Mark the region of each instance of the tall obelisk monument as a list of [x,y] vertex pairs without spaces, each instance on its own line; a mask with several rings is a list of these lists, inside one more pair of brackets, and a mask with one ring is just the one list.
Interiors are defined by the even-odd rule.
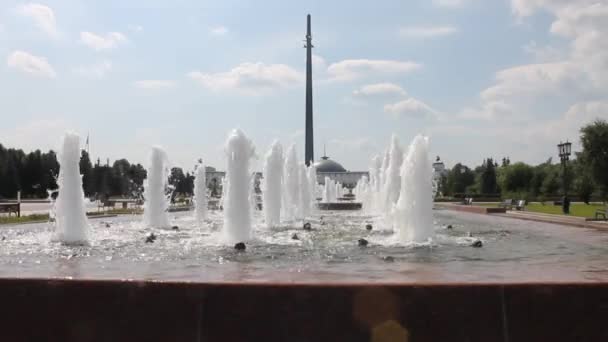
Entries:
[[309,13],[307,17],[307,31],[305,48],[307,49],[306,70],[306,104],[305,141],[305,162],[307,166],[314,162],[314,145],[313,122],[313,105],[312,82],[312,49],[314,46],[312,45],[311,26],[311,17]]

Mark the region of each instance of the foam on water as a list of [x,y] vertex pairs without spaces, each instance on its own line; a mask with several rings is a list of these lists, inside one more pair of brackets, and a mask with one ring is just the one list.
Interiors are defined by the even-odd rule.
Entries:
[[148,227],[157,228],[166,228],[170,227],[169,217],[167,212],[169,205],[169,199],[166,193],[168,186],[168,158],[166,152],[159,146],[154,146],[151,151],[145,184],[144,196],[145,200],[144,209],[144,221]]
[[224,218],[224,225],[223,230],[226,241],[230,243],[249,241],[252,236],[251,207],[249,198],[250,180],[251,175],[250,166],[251,160],[254,156],[255,152],[254,144],[249,140],[241,130],[237,129],[230,133],[226,142],[225,149],[227,160],[223,194]]
[[80,149],[80,138],[76,133],[68,132],[63,137],[60,150],[58,154],[58,159],[60,166],[59,176],[57,181],[59,189],[58,196],[54,205],[55,227],[55,239],[60,241],[65,244],[89,244],[89,224],[86,217],[86,209],[82,184],[82,178],[79,171]]

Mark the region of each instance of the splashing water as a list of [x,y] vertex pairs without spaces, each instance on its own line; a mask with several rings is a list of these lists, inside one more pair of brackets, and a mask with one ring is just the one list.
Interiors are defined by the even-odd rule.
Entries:
[[266,226],[269,228],[278,225],[280,222],[281,206],[281,201],[283,178],[283,166],[284,160],[282,144],[275,140],[266,154],[263,169],[263,189],[262,193],[263,199],[263,209]]
[[432,217],[432,208],[433,204],[432,195],[432,170],[428,152],[428,138],[420,135],[415,138],[410,146],[406,157],[401,167],[401,187],[399,199],[393,213],[394,226],[399,235],[401,242],[406,243],[412,242],[417,243],[425,242],[434,236]]
[[195,214],[197,220],[200,224],[207,219],[208,211],[207,213],[208,208],[206,180],[206,172],[205,167],[203,163],[199,163],[196,170],[195,177],[194,192]]
[[393,135],[391,141],[389,153],[388,166],[385,170],[384,199],[383,209],[385,214],[389,214],[392,210],[395,203],[397,203],[400,193],[401,183],[400,168],[402,167],[403,159],[403,150],[396,135]]
[[299,196],[299,171],[297,153],[295,147],[295,143],[288,148],[286,155],[284,170],[284,211],[286,220],[294,220],[297,215],[297,210],[300,201]]
[[58,156],[60,166],[60,170],[58,180],[59,193],[55,203],[55,217],[56,221],[55,234],[55,238],[65,244],[84,245],[89,245],[89,225],[86,216],[86,211],[82,181],[79,169],[80,151],[80,137],[76,134],[68,131],[63,137],[60,150]]
[[227,157],[227,162],[225,182],[223,191],[224,219],[224,232],[225,238],[229,243],[242,242],[249,240],[251,236],[252,223],[251,222],[251,208],[249,199],[250,179],[251,174],[250,169],[250,162],[254,155],[255,151],[253,144],[245,135],[241,130],[237,129],[231,132],[228,137],[225,148],[225,152]]
[[168,158],[166,153],[160,146],[154,146],[151,151],[145,186],[144,196],[145,200],[144,209],[144,221],[148,227],[157,228],[166,228],[170,227],[168,212],[167,214],[169,203],[166,193],[168,186]]
[[311,200],[312,196],[310,192],[310,187],[308,181],[307,168],[305,164],[301,164],[299,170],[299,204],[298,209],[299,217],[303,218],[307,217],[310,213],[311,205]]

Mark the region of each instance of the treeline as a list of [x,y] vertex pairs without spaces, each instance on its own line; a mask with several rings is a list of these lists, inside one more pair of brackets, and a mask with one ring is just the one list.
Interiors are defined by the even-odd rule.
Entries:
[[[55,151],[42,152],[38,150],[26,154],[22,149],[6,148],[0,143],[0,198],[16,198],[17,192],[21,191],[22,198],[47,198],[49,190],[57,189],[57,176],[60,168]],[[99,159],[93,165],[87,152],[82,150],[79,167],[83,180],[83,188],[86,196],[90,198],[125,197],[139,197],[143,191],[144,180],[146,176],[146,169],[140,164],[132,164],[126,159],[116,160],[111,166],[108,160],[104,165]],[[189,173],[184,173],[181,168],[173,168],[170,175],[169,182],[174,189],[174,193],[189,195],[193,193],[194,176]]]
[[536,165],[531,165],[521,162],[511,163],[508,158],[503,158],[500,163],[490,158],[485,159],[480,166],[474,168],[458,163],[448,170],[440,180],[439,191],[444,197],[457,197],[477,195],[481,197],[489,197],[512,198],[541,201],[562,196],[564,192],[564,187],[568,190],[568,194],[582,201],[588,202],[591,198],[606,199],[608,192],[608,123],[599,120],[582,128],[580,139],[583,150],[574,154],[568,163],[565,174],[561,163],[553,163],[552,157],[543,163]]

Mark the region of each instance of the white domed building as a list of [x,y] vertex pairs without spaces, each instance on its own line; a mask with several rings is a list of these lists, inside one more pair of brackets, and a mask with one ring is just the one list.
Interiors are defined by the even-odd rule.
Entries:
[[318,184],[325,184],[325,178],[328,177],[333,180],[342,184],[346,187],[354,188],[358,181],[364,176],[368,176],[368,172],[355,172],[346,170],[339,162],[330,159],[328,156],[324,155],[320,160],[314,163],[316,169]]

